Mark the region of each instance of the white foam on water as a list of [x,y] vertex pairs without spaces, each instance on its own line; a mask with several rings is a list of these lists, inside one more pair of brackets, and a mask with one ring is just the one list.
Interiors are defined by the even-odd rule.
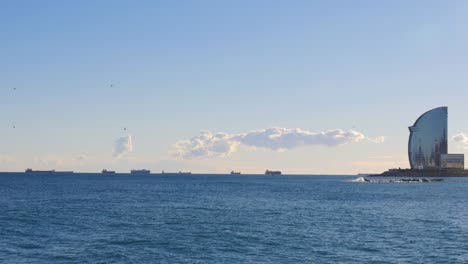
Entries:
[[370,180],[367,180],[363,177],[359,177],[357,178],[352,180],[348,180],[348,182],[367,182]]
[[397,179],[393,178],[389,179],[375,179],[371,180],[367,179],[364,177],[359,177],[357,178],[352,180],[348,180],[345,182],[363,182],[382,183],[423,183],[438,182],[443,180],[441,179],[436,179],[416,178],[407,178]]

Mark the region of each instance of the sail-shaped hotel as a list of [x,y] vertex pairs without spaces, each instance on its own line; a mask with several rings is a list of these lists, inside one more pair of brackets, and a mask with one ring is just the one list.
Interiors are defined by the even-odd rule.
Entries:
[[444,106],[432,109],[422,114],[409,129],[410,132],[408,144],[408,154],[410,169],[391,169],[381,174],[374,176],[415,175],[420,176],[422,171],[424,175],[438,176],[445,175],[468,176],[468,172],[464,172],[464,154],[448,154],[448,107]]
[[426,112],[419,117],[414,124],[415,125],[409,127],[410,133],[408,145],[408,153],[411,169],[427,170],[442,169],[464,169],[464,154],[448,154],[447,132],[448,122],[448,106],[435,108]]
[[430,168],[436,168],[440,167],[440,158],[441,154],[447,154],[448,150],[447,137],[448,111],[448,107],[438,107],[423,114],[417,119],[413,126],[409,126],[410,133],[408,147],[408,153],[410,165],[412,169],[423,168],[429,169]]

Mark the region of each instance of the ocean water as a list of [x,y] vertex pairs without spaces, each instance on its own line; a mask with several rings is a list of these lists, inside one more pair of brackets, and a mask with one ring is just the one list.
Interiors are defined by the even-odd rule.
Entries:
[[22,174],[0,174],[0,263],[468,263],[468,178],[449,178],[442,182],[418,183],[352,182],[356,177],[334,176],[313,176],[175,175],[120,175],[82,174],[33,176]]

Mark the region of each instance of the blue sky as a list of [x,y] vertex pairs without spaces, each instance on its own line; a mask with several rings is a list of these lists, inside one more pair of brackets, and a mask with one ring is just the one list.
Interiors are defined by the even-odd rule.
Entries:
[[[265,169],[277,169],[292,173],[339,173],[374,172],[393,167],[408,167],[406,150],[409,127],[423,111],[442,105],[449,106],[449,136],[468,132],[468,123],[464,122],[468,92],[468,50],[468,2],[462,1],[141,1],[0,1],[0,69],[3,73],[0,79],[0,170],[23,170],[27,167],[96,171],[105,168],[127,171],[133,168],[146,168],[156,171],[228,172],[232,170],[261,174]],[[226,133],[222,142],[234,148],[220,155],[177,155],[176,143],[199,136],[201,130]],[[243,139],[253,131],[265,131],[270,128],[280,128],[289,135],[284,149],[275,149],[268,145],[247,144]],[[353,137],[341,144],[331,146],[308,141],[315,134],[334,129],[357,131],[365,137],[361,141]],[[131,148],[120,155],[113,155],[116,140],[131,136]],[[463,143],[449,140],[449,152],[465,152]],[[386,137],[384,143],[369,142],[380,136]],[[183,145],[183,151],[200,145]],[[297,132],[296,127],[308,133]]]

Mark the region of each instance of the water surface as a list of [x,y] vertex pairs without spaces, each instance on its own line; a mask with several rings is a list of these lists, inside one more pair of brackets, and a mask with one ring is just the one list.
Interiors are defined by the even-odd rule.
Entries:
[[424,183],[361,183],[348,181],[357,177],[208,175],[112,175],[90,174],[50,175],[35,176],[22,174],[0,174],[0,262],[5,263],[373,263],[468,263],[468,178],[450,178],[442,182]]

